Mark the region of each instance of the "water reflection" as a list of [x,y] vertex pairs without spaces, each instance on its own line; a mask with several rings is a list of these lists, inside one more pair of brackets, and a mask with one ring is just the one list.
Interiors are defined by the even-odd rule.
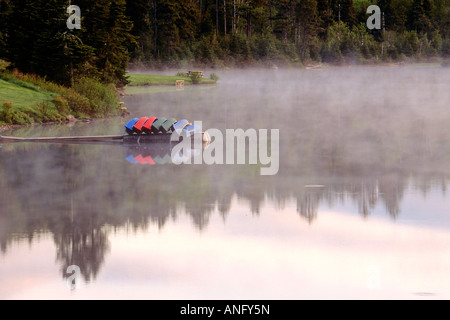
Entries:
[[[325,86],[325,92],[334,91],[335,100],[313,86],[323,82],[325,75],[318,73],[310,77],[308,82],[299,81],[296,86],[286,85],[278,79],[264,80],[258,85],[242,87],[242,79],[224,80],[224,85],[206,89],[194,88],[178,92],[154,92],[150,95],[143,94],[129,95],[127,103],[134,116],[153,114],[184,118],[187,113],[191,120],[202,120],[205,127],[224,128],[280,128],[280,170],[276,176],[259,176],[259,165],[176,165],[170,162],[170,146],[77,145],[67,144],[4,144],[0,150],[0,246],[3,254],[7,253],[14,242],[26,239],[31,242],[39,232],[51,232],[57,250],[56,255],[62,277],[69,265],[79,265],[85,281],[92,281],[100,273],[110,248],[109,235],[119,229],[145,230],[152,224],[163,230],[168,221],[178,219],[180,214],[186,214],[199,231],[206,230],[214,212],[218,211],[225,221],[232,210],[232,201],[235,196],[247,202],[249,212],[257,216],[267,199],[278,209],[294,199],[300,223],[315,224],[321,206],[335,207],[344,204],[356,205],[361,216],[369,217],[376,208],[383,207],[385,214],[395,220],[404,213],[402,209],[406,193],[411,189],[424,197],[433,191],[439,190],[446,198],[449,174],[450,152],[448,121],[448,83],[441,84],[449,76],[438,73],[435,87],[430,88],[436,99],[430,99],[429,91],[412,92],[403,87],[392,89],[396,83],[380,88],[380,82],[376,82],[381,93],[370,87],[363,93],[352,77]],[[9,133],[20,136],[120,134],[127,119],[116,118],[88,123],[79,123],[72,127],[46,127],[26,128]],[[392,90],[406,92],[402,100],[391,98]],[[420,81],[415,74],[412,89]]]
[[[405,190],[411,187],[425,194],[436,188],[440,188],[445,196],[448,182],[446,174],[437,175],[425,174],[410,176],[408,172],[392,174],[389,169],[373,172],[373,176],[340,170],[322,171],[319,179],[312,176],[291,176],[288,172],[271,178],[258,175],[258,168],[254,166],[235,166],[180,165],[138,166],[127,161],[125,157],[130,151],[130,147],[104,146],[28,144],[30,145],[4,145],[0,164],[2,173],[0,200],[2,227],[0,242],[2,252],[7,253],[10,244],[25,237],[31,241],[36,233],[43,231],[52,232],[63,277],[69,265],[80,265],[85,280],[89,281],[97,275],[109,249],[107,225],[122,229],[126,224],[135,230],[145,230],[149,224],[155,224],[161,229],[171,218],[176,219],[181,210],[190,216],[193,224],[200,230],[207,228],[210,217],[217,208],[225,220],[231,209],[232,198],[235,194],[249,203],[249,211],[258,215],[267,196],[280,207],[291,199],[296,199],[298,214],[309,223],[314,223],[321,205],[333,206],[339,203],[355,203],[361,215],[368,216],[375,207],[381,203],[392,218],[396,218],[400,213]],[[145,153],[149,150],[133,147],[133,152]],[[318,181],[323,185],[306,185],[312,181]]]

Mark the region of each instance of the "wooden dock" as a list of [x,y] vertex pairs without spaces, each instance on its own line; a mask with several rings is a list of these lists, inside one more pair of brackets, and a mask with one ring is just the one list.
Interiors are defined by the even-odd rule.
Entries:
[[[104,143],[111,142],[131,144],[151,143],[158,142],[176,142],[178,141],[171,141],[172,133],[146,134],[139,135],[135,134],[131,135],[115,135],[93,136],[81,136],[59,137],[33,137],[29,138],[5,136],[0,135],[0,143],[27,142],[35,142],[58,143]],[[202,132],[202,142],[210,142],[209,136],[206,132]],[[182,136],[180,136],[178,142],[181,141]]]

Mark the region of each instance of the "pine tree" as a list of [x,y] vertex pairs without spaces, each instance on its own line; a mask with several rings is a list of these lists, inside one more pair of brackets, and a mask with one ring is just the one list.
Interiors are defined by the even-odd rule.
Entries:
[[126,1],[126,13],[127,15],[133,23],[133,29],[129,32],[136,37],[136,41],[135,45],[131,45],[128,49],[131,53],[131,59],[134,60],[149,59],[154,51],[154,34],[152,20],[153,5],[154,1],[142,0]]
[[345,22],[346,23],[350,26],[351,26],[355,25],[356,21],[356,16],[354,7],[353,0],[340,0],[341,8],[341,21]]
[[127,48],[136,43],[136,39],[130,32],[134,26],[126,14],[126,4],[125,0],[98,0],[93,2],[88,0],[80,0],[78,1],[82,14],[82,25],[80,37],[84,44],[93,48],[93,55],[87,62],[93,69],[102,82],[113,83],[119,86],[127,84],[125,73],[128,66],[129,54]]
[[432,19],[435,23],[439,31],[443,38],[450,39],[450,0],[434,0],[434,5],[432,11]]
[[301,34],[301,56],[303,60],[306,56],[306,50],[308,45],[317,34],[318,30],[318,21],[317,4],[317,0],[299,0],[296,6],[296,18],[300,26]]
[[198,33],[200,22],[200,9],[197,3],[189,0],[170,1],[170,0],[157,1],[157,7],[153,18],[156,23],[157,35],[155,39],[155,52],[157,57],[167,61],[184,57],[183,46],[196,38]]
[[377,0],[377,4],[380,8],[381,12],[383,12],[384,16],[384,21],[386,29],[392,29],[392,28],[395,23],[394,21],[395,17],[395,9],[393,5],[392,0]]
[[408,17],[408,26],[410,30],[413,30],[419,33],[428,33],[434,29],[433,24],[431,20],[431,14],[433,5],[432,0],[414,0],[411,10]]
[[9,27],[9,20],[12,8],[12,4],[11,4],[10,0],[3,0],[5,1],[0,0],[0,58],[6,58],[8,55],[7,38]]
[[317,13],[319,21],[319,35],[323,38],[325,37],[328,29],[330,27],[334,20],[333,19],[332,10],[330,6],[330,1],[328,0],[317,0]]
[[132,28],[132,23],[125,14],[126,6],[125,0],[101,0],[93,2],[86,0],[78,0],[77,4],[81,10],[81,30],[69,30],[66,23],[68,18],[67,10],[68,2],[64,0],[15,0],[9,17],[7,46],[9,60],[22,72],[34,73],[60,83],[70,85],[73,81],[74,76],[85,75],[96,77],[103,81],[122,85],[126,83],[125,74],[129,58],[127,47],[136,40],[129,32]]
[[284,43],[288,43],[289,39],[292,39],[293,32],[295,27],[295,9],[297,4],[297,0],[279,0],[276,5],[277,13],[276,18],[275,33],[281,34],[281,38]]
[[66,25],[67,14],[65,1],[57,0],[18,0],[13,3],[12,10],[9,21],[9,30],[8,41],[9,57],[11,61],[20,71],[25,72],[34,73],[62,83],[69,83],[69,58],[65,53],[65,41],[62,35],[67,30]]

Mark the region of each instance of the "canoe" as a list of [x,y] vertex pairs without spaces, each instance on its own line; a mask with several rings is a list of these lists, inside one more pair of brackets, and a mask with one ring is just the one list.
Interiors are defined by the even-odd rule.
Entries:
[[165,134],[175,132],[181,135],[183,130],[187,127],[189,132],[195,132],[196,130],[194,126],[188,120],[184,119],[178,121],[174,118],[170,118],[160,117],[159,118],[153,117],[143,117],[139,118],[134,118],[125,124],[125,129],[127,134],[131,135],[135,134],[139,135],[152,134]]
[[142,117],[134,124],[133,128],[133,132],[136,132],[137,134],[141,134],[143,129],[142,129],[144,124],[145,124],[148,119],[148,117]]
[[172,131],[173,129],[173,125],[178,121],[174,118],[169,118],[161,125],[160,130],[163,133],[167,133]]
[[180,135],[181,135],[181,131],[187,126],[190,125],[189,121],[185,119],[183,119],[173,124],[173,130],[179,134]]
[[167,120],[166,118],[162,117],[160,117],[152,123],[152,127],[151,131],[154,133],[156,133],[160,132],[162,124]]
[[199,127],[195,125],[187,125],[187,126],[183,128],[182,132],[184,132],[186,137],[189,137],[195,134],[200,132],[200,127]]
[[152,124],[158,119],[155,117],[150,117],[144,124],[142,128],[142,130],[143,132],[148,134],[152,132]]
[[130,120],[125,124],[125,129],[127,133],[131,135],[132,134],[134,133],[134,126],[139,120],[139,118],[134,118]]

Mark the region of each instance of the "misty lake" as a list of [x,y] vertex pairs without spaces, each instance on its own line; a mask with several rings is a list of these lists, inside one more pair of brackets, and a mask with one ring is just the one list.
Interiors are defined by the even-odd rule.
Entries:
[[[260,175],[261,164],[171,164],[171,145],[73,144],[27,143],[3,143],[0,148],[0,299],[288,299],[450,299],[450,80],[450,69],[437,66],[349,67],[307,70],[213,70],[221,77],[217,85],[187,86],[182,90],[171,87],[130,87],[123,101],[132,115],[67,125],[36,126],[5,131],[4,135],[25,137],[123,134],[125,123],[132,117],[159,116],[202,121],[203,129],[279,129],[279,171],[273,175]],[[69,266],[77,266],[81,276],[70,278],[75,274]],[[151,156],[152,162],[140,161]]]

